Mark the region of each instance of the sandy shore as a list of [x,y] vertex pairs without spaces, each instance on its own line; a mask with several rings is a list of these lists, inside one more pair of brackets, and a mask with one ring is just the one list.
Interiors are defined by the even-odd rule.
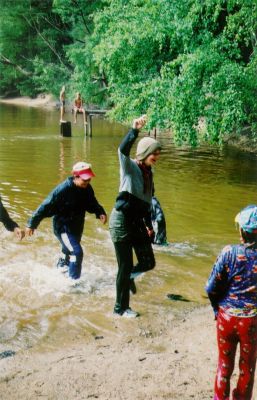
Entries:
[[[99,331],[94,333],[90,337],[80,338],[71,336],[69,342],[63,343],[60,337],[59,347],[45,349],[35,348],[20,352],[13,356],[0,360],[0,392],[5,400],[27,400],[42,398],[50,400],[79,400],[83,399],[120,400],[157,400],[161,399],[198,400],[213,399],[213,382],[215,374],[217,353],[216,352],[215,324],[210,307],[201,307],[189,312],[185,311],[180,317],[172,318],[172,312],[167,314],[167,318],[156,326],[156,319],[146,321],[143,317],[133,320],[125,320],[121,318],[113,317],[115,331],[108,333]],[[253,398],[257,398],[257,390],[255,390]]]
[[[121,318],[113,317],[113,323],[117,330],[109,333],[98,332],[90,338],[81,339],[77,342],[76,338],[51,351],[47,350],[31,349],[18,353],[14,356],[0,360],[0,393],[4,394],[4,400],[47,398],[47,399],[84,399],[95,398],[104,400],[115,399],[119,400],[142,399],[210,399],[212,394],[212,384],[215,367],[215,331],[210,310],[202,308],[174,320],[170,314],[165,322],[160,320],[160,326],[153,326],[142,317],[134,320],[125,320]],[[203,330],[200,335],[201,326]]]
[[55,107],[58,102],[57,100],[54,100],[53,96],[48,94],[43,94],[39,95],[35,98],[31,98],[26,96],[22,97],[12,98],[0,99],[0,103],[16,105],[22,106],[33,107],[51,107],[49,108]]

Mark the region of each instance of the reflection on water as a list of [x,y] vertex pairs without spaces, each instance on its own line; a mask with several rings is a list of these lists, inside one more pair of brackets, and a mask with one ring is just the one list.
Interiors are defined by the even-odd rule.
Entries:
[[[155,182],[156,194],[162,204],[166,217],[169,246],[154,246],[157,262],[155,270],[138,279],[138,294],[132,298],[132,306],[143,314],[142,318],[147,318],[150,312],[161,314],[169,307],[176,310],[189,304],[207,303],[204,294],[204,284],[216,255],[225,244],[237,242],[238,236],[233,224],[235,214],[247,204],[256,203],[256,157],[232,149],[204,148],[195,150],[183,148],[175,149],[168,135],[164,134],[157,138],[162,142],[163,152],[155,171]],[[81,281],[78,287],[71,287],[65,276],[54,268],[59,255],[59,245],[52,232],[51,222],[48,218],[42,222],[34,236],[19,243],[0,225],[1,264],[0,309],[0,352],[11,346],[13,350],[47,342],[48,338],[56,341],[70,334],[91,334],[99,329],[117,335],[112,314],[115,290],[116,261],[107,226],[102,226],[91,214],[86,217],[85,232],[82,242],[85,254]],[[0,193],[4,203],[13,218],[23,226],[32,212],[52,189],[69,175],[73,164],[81,159],[92,163],[96,178],[92,181],[96,196],[110,215],[119,184],[119,169],[116,149],[127,128],[109,123],[101,119],[94,120],[93,138],[85,138],[81,120],[72,128],[72,138],[60,138],[58,121],[59,115],[57,110],[52,111],[0,105]],[[166,295],[172,294],[172,302]]]

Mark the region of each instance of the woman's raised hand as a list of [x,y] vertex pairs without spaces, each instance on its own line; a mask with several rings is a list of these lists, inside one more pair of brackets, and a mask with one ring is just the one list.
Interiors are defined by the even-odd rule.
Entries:
[[146,115],[143,115],[133,121],[132,127],[135,129],[141,129],[146,123]]

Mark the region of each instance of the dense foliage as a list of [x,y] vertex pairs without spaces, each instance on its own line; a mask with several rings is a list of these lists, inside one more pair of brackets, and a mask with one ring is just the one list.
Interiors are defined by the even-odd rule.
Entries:
[[233,132],[240,134],[242,127],[249,126],[255,136],[257,108],[255,99],[257,90],[256,57],[257,5],[255,0],[54,0],[18,0],[10,5],[8,0],[0,0],[2,11],[0,17],[0,89],[2,94],[14,92],[32,95],[41,91],[58,94],[62,85],[66,83],[68,95],[73,98],[75,92],[80,90],[86,102],[111,107],[111,117],[121,121],[127,121],[141,113],[147,113],[149,129],[156,126],[164,129],[171,128],[177,142],[195,145],[201,140],[219,144]]

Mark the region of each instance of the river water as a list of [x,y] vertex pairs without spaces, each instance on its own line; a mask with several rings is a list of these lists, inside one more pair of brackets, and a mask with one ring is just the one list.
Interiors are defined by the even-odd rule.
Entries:
[[[138,280],[138,294],[131,299],[131,306],[140,312],[144,320],[156,314],[165,316],[167,310],[176,312],[185,307],[208,303],[204,291],[204,284],[217,255],[224,245],[238,242],[238,233],[233,222],[235,214],[245,205],[257,202],[257,179],[256,156],[228,148],[202,147],[196,150],[175,147],[167,134],[157,136],[163,147],[162,155],[155,169],[155,182],[156,194],[162,205],[166,217],[169,247],[155,247],[157,264],[156,269]],[[55,265],[59,255],[59,245],[52,232],[51,220],[46,219],[41,223],[34,236],[19,242],[0,225],[0,352],[10,348],[14,350],[40,345],[51,347],[58,341],[64,342],[68,336],[78,337],[106,331],[116,334],[112,312],[115,294],[116,261],[107,226],[101,225],[93,215],[87,215],[82,245],[85,253],[81,282],[77,288],[70,287],[66,278],[56,270]],[[85,137],[82,122],[79,115],[77,125],[72,125],[72,138],[64,138],[59,135],[59,112],[55,110],[45,110],[0,104],[0,192],[3,202],[10,214],[21,226],[25,226],[28,218],[49,192],[69,175],[73,164],[81,159],[91,162],[96,176],[92,183],[98,200],[110,214],[118,190],[119,172],[117,148],[126,130],[124,126],[110,123],[102,119],[94,119],[93,138]],[[175,295],[171,301],[167,294]]]

